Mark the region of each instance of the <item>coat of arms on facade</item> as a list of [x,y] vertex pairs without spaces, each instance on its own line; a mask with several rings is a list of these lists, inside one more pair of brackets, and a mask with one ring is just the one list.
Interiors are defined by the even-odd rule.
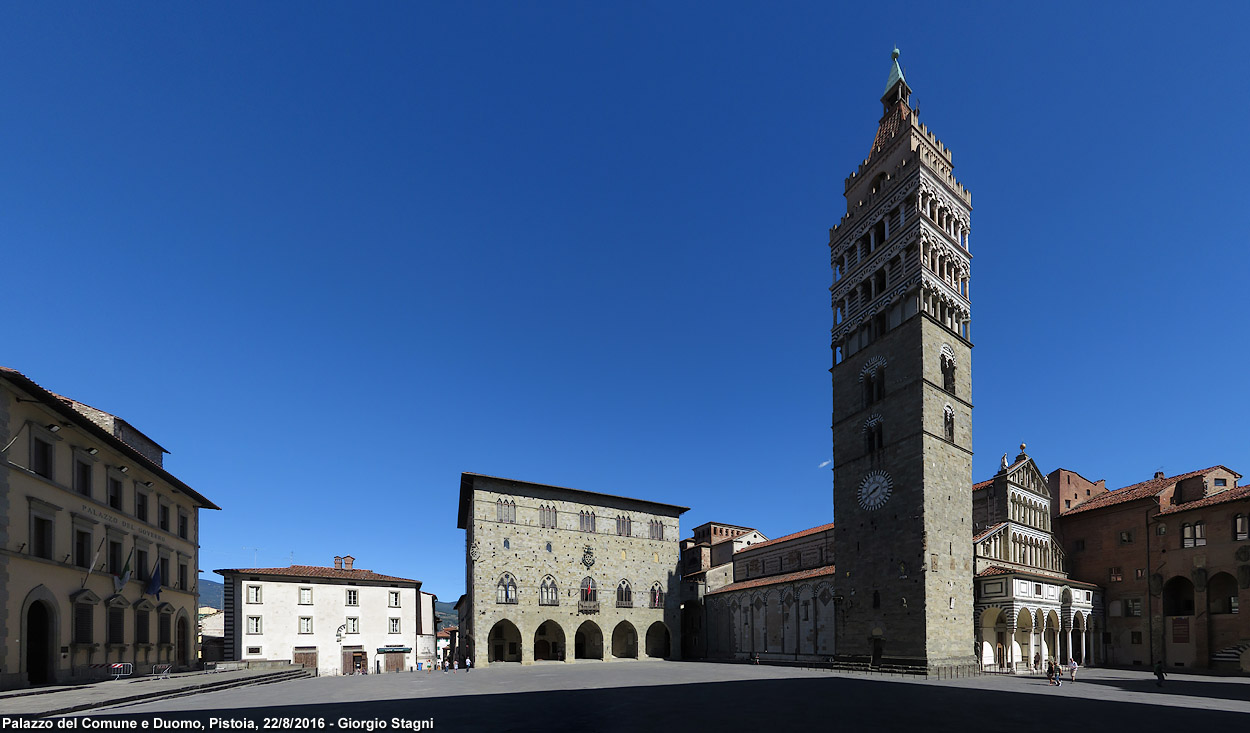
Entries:
[[478,544],[475,542],[470,546],[469,551],[469,556],[471,560],[476,561],[479,559],[480,555]]
[[582,558],[582,564],[588,569],[594,565],[595,561],[593,549],[589,545],[585,546]]

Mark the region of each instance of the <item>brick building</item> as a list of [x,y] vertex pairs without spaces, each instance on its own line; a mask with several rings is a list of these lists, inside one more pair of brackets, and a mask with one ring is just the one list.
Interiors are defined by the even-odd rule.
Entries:
[[1238,487],[1239,474],[1223,466],[1215,466],[1166,478],[1161,472],[1149,480],[1110,492],[1094,492],[1060,512],[1058,526],[1074,578],[1100,583],[1106,590],[1108,662],[1123,665],[1152,665],[1159,660],[1169,667],[1250,671],[1250,615],[1241,610],[1250,606],[1250,487]]
[[768,540],[766,536],[752,528],[713,522],[709,522],[695,528],[691,537],[681,541],[681,593],[682,657],[689,659],[705,657],[708,653],[705,626],[707,618],[704,600],[706,595],[733,582],[733,556],[737,551]]

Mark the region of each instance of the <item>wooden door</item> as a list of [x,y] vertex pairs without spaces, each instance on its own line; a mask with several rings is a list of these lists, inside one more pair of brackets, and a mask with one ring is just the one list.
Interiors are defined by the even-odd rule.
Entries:
[[389,672],[399,672],[403,671],[405,653],[388,652],[385,655],[384,671]]
[[293,651],[293,662],[303,666],[308,669],[317,669],[317,664],[318,652],[315,650]]

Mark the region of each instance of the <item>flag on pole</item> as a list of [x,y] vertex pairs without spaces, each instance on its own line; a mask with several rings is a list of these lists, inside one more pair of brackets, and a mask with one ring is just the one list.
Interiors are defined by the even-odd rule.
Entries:
[[162,579],[161,581],[160,563],[158,558],[147,585],[143,593],[150,595],[154,595],[159,601]]
[[100,544],[98,545],[91,562],[89,566],[87,567],[80,587],[85,587],[87,581],[99,558],[103,545],[107,539],[107,535],[102,538]]
[[114,575],[113,582],[114,580],[115,593],[120,593],[124,587],[129,582],[132,573],[130,562],[134,552],[134,547],[128,555],[124,566],[121,572],[120,576]]

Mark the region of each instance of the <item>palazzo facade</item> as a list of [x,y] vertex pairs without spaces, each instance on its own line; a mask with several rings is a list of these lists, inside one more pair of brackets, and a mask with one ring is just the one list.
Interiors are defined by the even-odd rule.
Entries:
[[466,594],[458,604],[462,657],[471,657],[475,667],[495,663],[655,657],[680,657],[679,517],[687,507],[524,481],[466,473],[461,478],[458,526],[466,531]]
[[164,468],[164,448],[123,419],[49,391],[14,369],[0,369],[0,551],[0,688],[97,680],[108,676],[110,664],[126,664],[132,674],[149,673],[158,665],[186,670],[197,663],[198,510],[220,508]]

